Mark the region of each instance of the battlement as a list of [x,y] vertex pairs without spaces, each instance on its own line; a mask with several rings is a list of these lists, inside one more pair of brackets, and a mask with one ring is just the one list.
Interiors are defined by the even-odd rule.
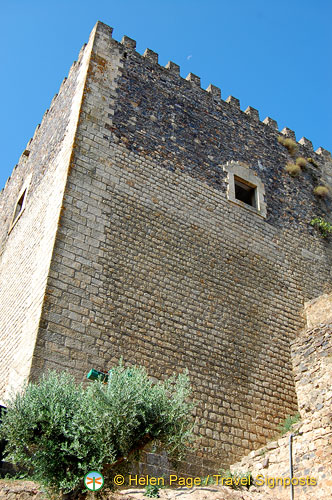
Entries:
[[[189,73],[184,79],[180,74],[180,66],[170,60],[163,68],[158,62],[158,54],[147,47],[141,56],[151,63],[156,65],[160,69],[165,69],[178,77],[184,82],[188,82],[196,89],[200,89],[204,93],[208,92],[216,102],[221,101],[221,89],[211,83],[206,89],[201,88],[201,80],[199,76]],[[240,110],[240,100],[232,96],[228,96],[223,102],[225,102],[232,106],[236,110],[240,111],[255,121],[259,121],[259,111],[249,106],[244,110]],[[121,42],[125,50],[131,50],[138,54],[136,50],[136,41],[124,35]],[[308,154],[314,152],[312,142],[303,136],[296,142],[307,150]],[[323,148],[319,146],[315,152],[318,157],[322,157],[327,161],[331,159],[331,153]],[[267,117],[260,122],[276,131],[279,131],[277,122],[269,117]],[[285,126],[280,133],[296,141],[295,132]],[[112,37],[113,29],[98,21],[96,29],[107,30],[108,36]]]
[[[316,197],[315,187],[330,180],[330,154],[321,148],[314,152],[309,139],[299,139],[296,159],[287,148],[296,134],[286,127],[279,131],[276,121],[268,117],[261,121],[258,110],[250,106],[241,111],[239,100],[234,95],[221,100],[221,89],[211,84],[202,90],[200,77],[190,72],[184,79],[176,62],[159,65],[158,54],[150,49],[138,54],[135,40],[126,36],[116,42],[112,28],[98,22],[50,105],[0,197],[0,270],[5,286],[0,289],[0,332],[4,332],[4,373],[0,385],[0,397],[5,398],[12,388],[19,388],[24,379],[35,380],[49,369],[68,370],[78,380],[94,366],[106,372],[122,357],[126,365],[143,364],[155,380],[188,369],[194,389],[199,447],[191,469],[206,475],[217,464],[216,470],[265,442],[276,430],[279,422],[297,410],[294,380],[291,368],[289,342],[303,325],[302,304],[330,289],[331,248],[309,221],[318,216],[331,217],[331,197]],[[293,178],[284,166],[299,159],[301,175]]]
[[[180,66],[170,60],[165,66],[161,66],[158,62],[158,54],[148,48],[140,55],[136,50],[136,40],[124,35],[119,43],[113,37],[113,28],[99,21],[98,21],[91,33],[90,40],[98,32],[103,33],[119,46],[122,46],[124,51],[132,51],[141,56],[143,61],[145,60],[160,70],[164,70],[178,77],[185,87],[189,82],[193,89],[201,92],[203,98],[207,92],[216,103],[221,102],[229,104],[234,113],[238,112],[242,113],[255,122],[259,122],[275,132],[279,133],[296,141],[296,137],[295,132],[285,126],[280,132],[276,121],[268,116],[260,121],[259,111],[249,105],[244,111],[240,107],[240,100],[232,96],[228,96],[224,101],[221,97],[221,89],[210,83],[206,89],[201,88],[201,80],[199,76],[190,73],[185,77],[180,76]],[[331,152],[319,146],[314,152],[312,142],[308,139],[302,136],[297,142],[306,155],[314,155],[317,162],[331,161]],[[37,136],[40,126],[57,99],[58,92],[53,98],[48,109],[44,113],[41,123],[37,125],[33,136],[28,142],[25,152]],[[76,66],[80,64],[87,44],[85,43],[82,47],[78,56],[78,60],[73,62],[68,73],[68,79]],[[60,86],[59,94],[66,84],[67,77],[65,77]],[[22,155],[17,165],[15,165],[14,169],[21,164]],[[7,182],[11,179],[9,177]]]
[[[16,171],[24,167],[26,158],[31,149],[34,145],[39,137],[41,125],[45,122],[45,120],[50,112],[54,108],[59,94],[65,90],[67,82],[81,63],[84,53],[87,44],[85,43],[80,50],[79,55],[77,61],[73,61],[68,73],[68,76],[64,78],[59,88],[59,90],[53,97],[49,106],[46,110],[43,115],[40,123],[36,127],[33,136],[29,139],[27,144],[20,157],[18,163],[14,166],[12,174]],[[8,178],[4,187],[0,191],[0,199],[3,192],[11,181],[12,175],[8,177]]]

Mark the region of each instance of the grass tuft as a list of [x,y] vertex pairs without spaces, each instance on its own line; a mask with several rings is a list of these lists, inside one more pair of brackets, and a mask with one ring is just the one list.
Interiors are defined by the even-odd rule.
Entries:
[[329,192],[329,188],[323,185],[318,185],[314,190],[314,194],[319,197],[324,198],[328,196]]
[[292,416],[288,416],[279,426],[279,428],[281,435],[283,435],[291,430],[292,426],[300,420],[300,415],[301,414],[297,413],[296,414]]
[[314,167],[319,168],[319,165],[315,162],[313,158],[309,157],[308,156],[307,161],[313,165]]
[[293,177],[294,177],[298,176],[301,172],[301,167],[298,165],[294,163],[290,162],[288,162],[285,167],[285,170]]
[[278,136],[278,142],[286,148],[291,155],[294,155],[297,150],[298,146],[296,142],[292,139],[291,138],[287,138],[280,136]]
[[305,168],[307,164],[307,160],[306,159],[302,157],[298,157],[296,160],[295,164],[302,168]]

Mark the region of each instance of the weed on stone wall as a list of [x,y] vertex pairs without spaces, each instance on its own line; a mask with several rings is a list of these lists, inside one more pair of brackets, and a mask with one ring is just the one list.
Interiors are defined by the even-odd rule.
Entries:
[[218,484],[230,487],[233,489],[240,489],[244,488],[248,489],[254,484],[254,480],[252,475],[250,471],[245,472],[240,472],[222,469],[219,474],[222,477],[218,479]]
[[280,136],[278,136],[278,142],[285,147],[292,156],[294,156],[298,148],[298,146],[296,142],[292,139],[291,138],[287,138]]
[[160,487],[157,485],[148,484],[145,489],[144,496],[150,498],[159,498],[159,491]]
[[292,162],[288,162],[285,167],[285,170],[293,177],[297,177],[301,172],[301,167],[295,163]]
[[290,431],[293,425],[299,421],[300,419],[300,415],[301,414],[297,413],[296,414],[292,416],[288,416],[279,426],[280,434],[283,435]]
[[310,223],[311,225],[317,229],[320,233],[322,237],[326,238],[332,231],[332,225],[324,219],[321,217],[317,217],[313,219],[312,219]]
[[302,157],[298,157],[296,160],[295,164],[301,168],[305,168],[307,165],[307,161],[306,159]]
[[324,198],[328,196],[329,192],[329,191],[328,187],[323,185],[318,185],[314,190],[314,194],[319,197]]
[[319,165],[315,162],[313,158],[309,157],[307,159],[308,162],[314,166],[314,167],[319,168]]

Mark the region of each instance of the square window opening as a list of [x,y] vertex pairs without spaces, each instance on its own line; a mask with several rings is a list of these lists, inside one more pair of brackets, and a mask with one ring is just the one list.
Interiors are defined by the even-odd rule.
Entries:
[[238,177],[234,176],[235,198],[240,201],[244,203],[257,209],[257,204],[256,191],[257,187],[247,183]]

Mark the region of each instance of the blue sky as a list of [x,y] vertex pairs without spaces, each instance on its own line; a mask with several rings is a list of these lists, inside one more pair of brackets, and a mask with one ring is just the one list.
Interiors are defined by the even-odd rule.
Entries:
[[169,59],[180,65],[183,78],[190,72],[200,75],[203,89],[211,83],[221,88],[223,100],[232,95],[239,98],[243,110],[249,105],[258,109],[262,120],[267,116],[277,120],[280,130],[286,126],[295,131],[298,141],[303,135],[312,141],[315,149],[320,146],[332,151],[332,37],[331,32],[332,0],[280,0],[276,1],[258,0],[199,0],[116,0],[71,0],[54,2],[34,0],[1,0],[0,5],[0,47],[1,63],[0,94],[2,114],[0,137],[2,157],[0,165],[0,189],[2,188],[62,81],[97,20],[101,20],[114,28],[113,37],[119,41],[124,34],[137,40],[137,50],[142,54],[147,47],[159,53],[159,63],[165,65]]

